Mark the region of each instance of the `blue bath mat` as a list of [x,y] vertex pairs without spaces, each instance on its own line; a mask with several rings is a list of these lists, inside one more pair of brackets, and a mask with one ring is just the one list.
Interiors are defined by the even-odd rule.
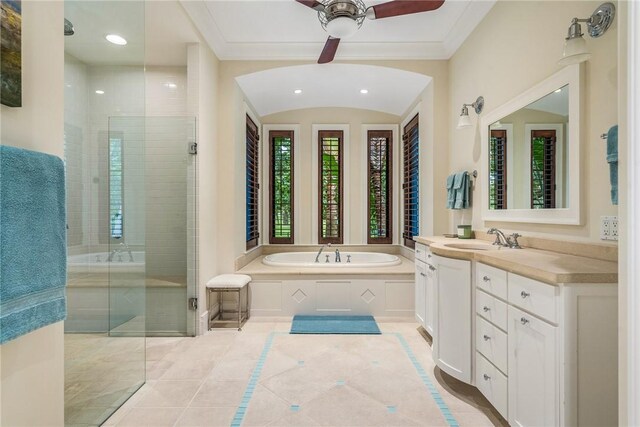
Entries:
[[325,316],[303,315],[294,316],[290,333],[293,334],[381,334],[380,330],[373,316]]

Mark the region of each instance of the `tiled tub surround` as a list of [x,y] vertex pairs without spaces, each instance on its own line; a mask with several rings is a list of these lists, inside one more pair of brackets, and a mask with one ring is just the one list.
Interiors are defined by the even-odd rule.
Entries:
[[[383,335],[349,336],[288,335],[291,320],[251,318],[241,330],[216,330],[195,338],[150,338],[147,342],[147,383],[106,422],[104,426],[231,426],[242,407],[246,406],[241,426],[451,426],[442,409],[448,408],[450,416],[458,425],[478,427],[500,425],[499,417],[482,396],[473,389],[443,375],[434,364],[430,350],[412,322],[379,322]],[[424,378],[416,368],[417,363],[433,387],[433,392],[425,385]],[[256,383],[247,401],[250,379],[258,373]],[[265,354],[265,346],[271,336],[271,345]]]
[[[446,244],[460,241],[439,237],[419,237],[415,249],[430,255],[435,269],[434,297],[429,308],[434,314],[434,358],[438,366],[455,377],[478,388],[511,425],[617,425],[617,266],[611,245],[568,244],[539,240],[549,248],[571,250],[571,254],[528,248],[524,249],[474,250],[454,249]],[[487,243],[487,240],[465,240],[464,243]]]
[[252,276],[250,286],[251,316],[291,316],[297,314],[348,314],[359,315],[370,314],[376,316],[413,318],[414,302],[414,268],[413,261],[403,256],[400,248],[390,246],[385,248],[360,246],[336,246],[324,249],[332,256],[336,247],[343,253],[354,252],[391,252],[398,256],[401,261],[399,265],[383,267],[351,267],[347,268],[307,267],[284,267],[265,265],[261,260],[269,253],[278,253],[287,251],[317,253],[319,246],[289,246],[271,245],[262,247],[260,253],[236,272]]

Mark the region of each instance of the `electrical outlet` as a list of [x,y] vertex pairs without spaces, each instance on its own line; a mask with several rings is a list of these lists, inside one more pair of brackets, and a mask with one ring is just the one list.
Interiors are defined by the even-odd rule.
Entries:
[[601,221],[600,234],[601,240],[618,240],[618,220],[617,216],[602,216]]

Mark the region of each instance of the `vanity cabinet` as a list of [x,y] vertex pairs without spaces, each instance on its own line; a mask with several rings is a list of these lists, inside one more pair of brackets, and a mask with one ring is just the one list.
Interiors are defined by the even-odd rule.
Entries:
[[415,319],[433,338],[434,334],[433,326],[434,320],[434,290],[435,270],[433,256],[427,246],[417,243],[415,250]]
[[420,325],[426,329],[426,294],[427,268],[426,263],[420,261],[416,259],[415,264],[416,275],[415,280],[415,319]]
[[600,426],[617,425],[617,287],[613,284],[567,284],[551,285],[480,263],[475,263],[475,385],[512,426]]
[[435,310],[433,355],[437,365],[445,372],[459,380],[468,383],[472,383],[472,332],[471,301],[472,297],[471,280],[471,261],[452,259],[434,255],[436,272],[435,301]]
[[508,310],[509,363],[508,376],[509,402],[509,416],[510,424],[516,426],[555,426],[563,424],[559,422],[558,400],[559,396],[559,373],[560,367],[558,363],[557,327],[535,317],[511,305]]

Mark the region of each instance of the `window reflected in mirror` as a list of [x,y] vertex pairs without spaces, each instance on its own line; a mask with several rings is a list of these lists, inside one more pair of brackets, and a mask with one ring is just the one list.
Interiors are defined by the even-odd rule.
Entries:
[[546,209],[567,208],[569,191],[568,166],[569,91],[569,86],[565,85],[519,110],[489,125],[488,170],[488,186],[489,210],[517,209]]

